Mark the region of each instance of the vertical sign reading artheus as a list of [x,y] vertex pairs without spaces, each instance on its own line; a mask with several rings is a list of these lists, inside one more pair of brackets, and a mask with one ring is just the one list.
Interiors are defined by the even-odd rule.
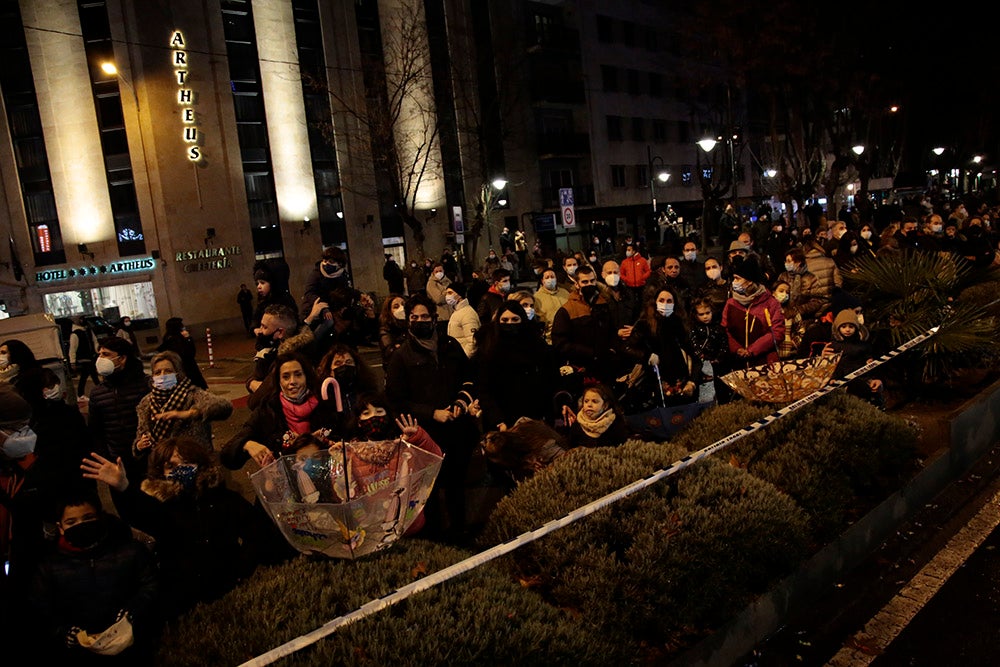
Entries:
[[186,157],[192,161],[199,161],[203,156],[201,142],[201,134],[197,127],[195,91],[189,87],[190,72],[188,68],[188,55],[186,49],[186,43],[182,32],[176,29],[171,35],[170,41],[171,55],[171,63],[174,68],[178,90],[177,103],[181,108],[180,113],[182,125],[182,139],[186,145]]

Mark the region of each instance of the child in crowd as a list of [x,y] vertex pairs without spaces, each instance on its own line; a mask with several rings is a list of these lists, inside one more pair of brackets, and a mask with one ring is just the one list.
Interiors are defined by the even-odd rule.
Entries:
[[575,413],[568,405],[563,408],[565,422],[570,425],[568,437],[568,448],[583,447],[618,446],[625,442],[629,434],[625,418],[610,389],[599,382],[586,388],[579,402],[579,411]]
[[696,355],[701,364],[703,381],[699,389],[699,402],[707,402],[727,395],[728,388],[721,380],[721,376],[728,372],[725,361],[728,350],[728,340],[725,331],[718,322],[712,307],[712,302],[707,298],[697,298],[692,303],[692,316],[689,323],[690,331],[690,339]]

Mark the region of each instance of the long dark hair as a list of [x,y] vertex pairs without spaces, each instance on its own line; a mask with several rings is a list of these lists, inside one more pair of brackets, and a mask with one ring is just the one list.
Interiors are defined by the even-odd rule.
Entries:
[[682,334],[685,330],[685,324],[687,317],[683,304],[676,291],[669,287],[662,287],[647,292],[639,320],[645,321],[653,335],[657,335],[661,318],[657,314],[656,303],[660,292],[667,292],[674,298],[674,311],[671,317],[666,319],[666,325],[671,325],[675,328],[679,327]]
[[21,371],[40,366],[40,365],[30,348],[23,342],[17,339],[8,339],[0,345],[8,347],[10,359],[9,360],[10,364],[17,364]]
[[280,378],[282,366],[286,363],[293,362],[298,362],[302,369],[306,379],[307,386],[312,393],[318,396],[319,388],[319,381],[315,369],[312,365],[305,357],[298,353],[292,353],[280,354],[275,360],[272,372],[272,377],[273,385],[270,389],[274,392],[274,398],[277,398],[281,391]]
[[378,378],[373,369],[354,347],[341,343],[337,343],[332,346],[323,357],[317,368],[317,376],[320,383],[328,377],[332,377],[332,366],[334,357],[338,355],[349,355],[354,363],[357,372],[355,386],[358,392],[367,391],[376,391],[378,387]]

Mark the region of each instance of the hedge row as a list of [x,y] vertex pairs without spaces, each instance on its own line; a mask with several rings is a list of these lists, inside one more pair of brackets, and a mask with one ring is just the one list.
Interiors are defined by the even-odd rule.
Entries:
[[[908,476],[915,458],[915,434],[903,421],[839,392],[739,441],[722,453],[447,583],[355,623],[280,661],[279,665],[482,664],[605,665],[655,661],[714,630],[801,562],[810,550],[842,529],[863,502],[881,500]],[[215,603],[198,607],[164,635],[158,665],[239,664],[420,577],[470,555],[436,543],[405,539],[388,550],[355,562],[300,559],[280,566],[259,569],[254,578]],[[657,470],[769,413],[773,408],[738,402],[707,411],[671,443],[629,442],[619,448],[575,450],[522,484],[496,506],[479,539],[483,549],[526,532]]]

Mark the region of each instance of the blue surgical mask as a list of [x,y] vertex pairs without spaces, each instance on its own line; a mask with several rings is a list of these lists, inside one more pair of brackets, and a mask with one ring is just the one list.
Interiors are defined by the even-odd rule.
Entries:
[[556,279],[547,279],[543,281],[543,285],[546,289],[551,291],[556,289],[557,283]]
[[34,452],[37,437],[34,431],[27,424],[16,431],[9,433],[0,448],[7,457],[11,459],[19,459]]
[[164,390],[169,390],[173,388],[177,385],[177,373],[166,373],[166,374],[152,377],[152,384],[155,389]]
[[672,315],[674,311],[674,304],[662,303],[658,302],[656,306],[658,314],[664,317],[668,317]]

